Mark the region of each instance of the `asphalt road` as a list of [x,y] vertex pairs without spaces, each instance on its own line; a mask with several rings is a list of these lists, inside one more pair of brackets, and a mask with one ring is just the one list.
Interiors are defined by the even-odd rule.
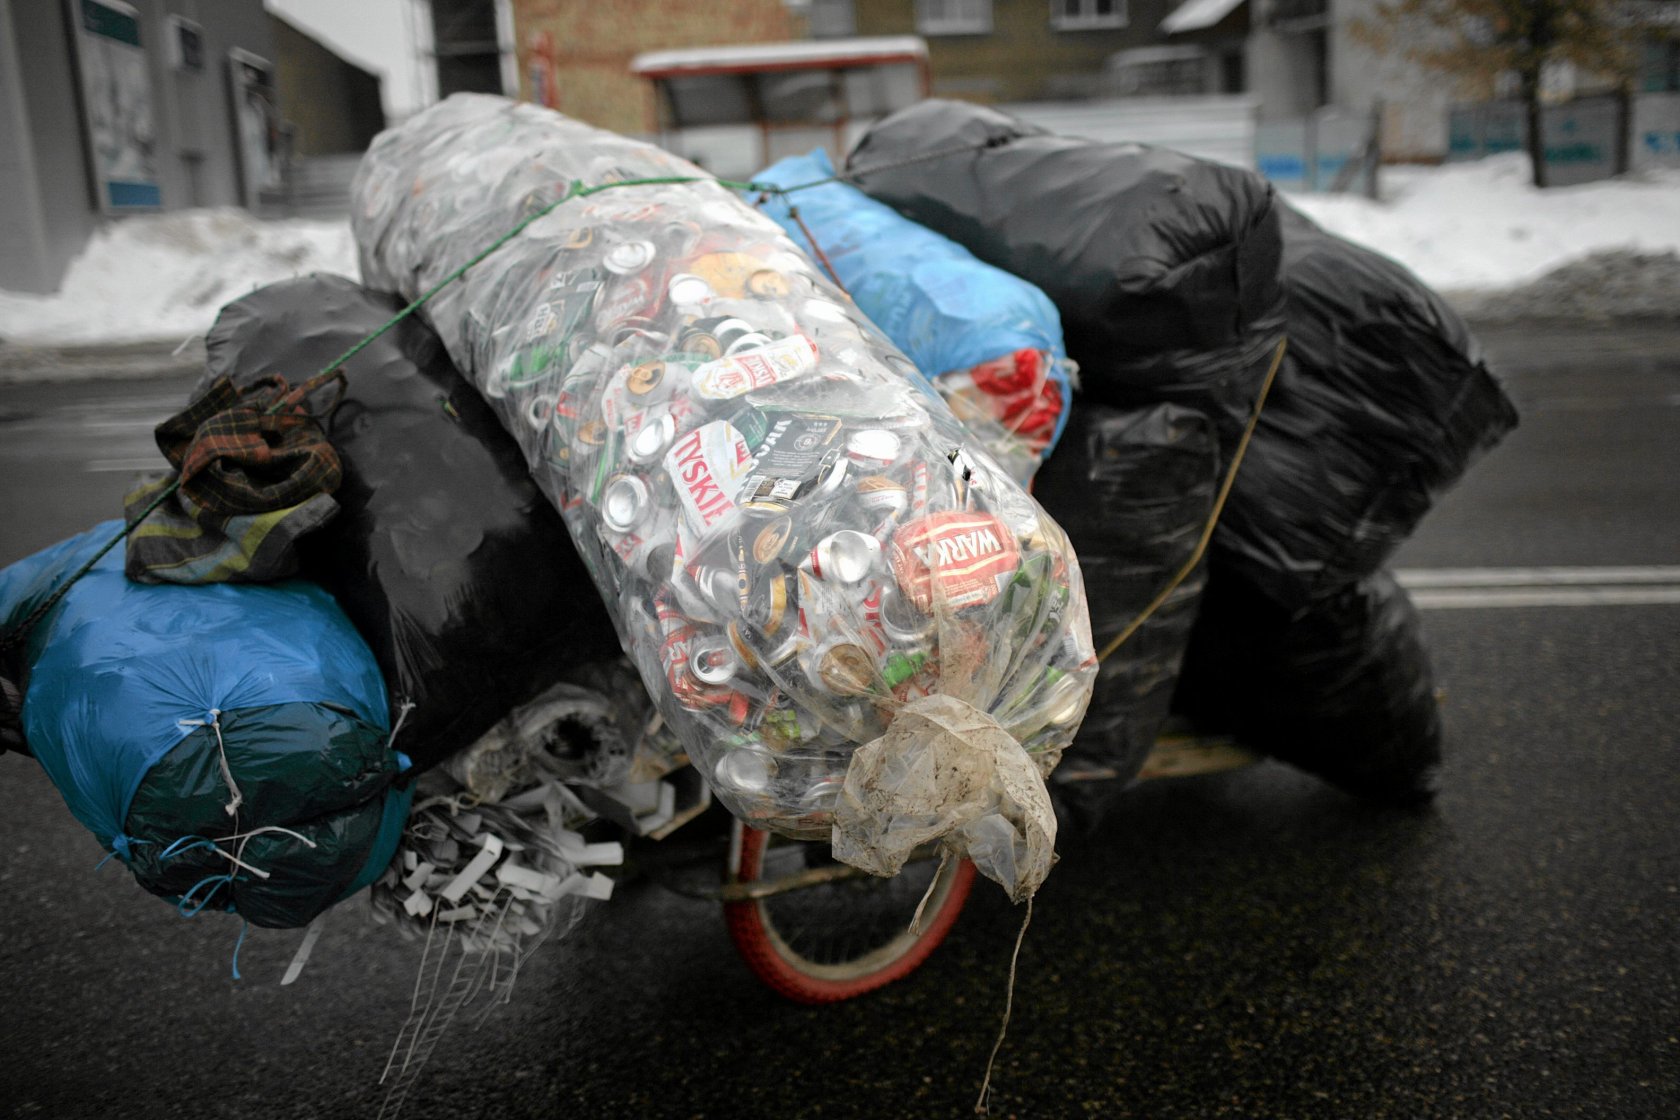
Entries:
[[[1096,831],[1062,836],[1061,861],[1038,899],[1020,958],[1011,1023],[993,1078],[992,1116],[1177,1118],[1671,1117],[1680,1113],[1680,606],[1636,594],[1618,605],[1481,606],[1425,613],[1449,734],[1444,793],[1427,812],[1373,811],[1277,764],[1133,789]],[[815,1010],[788,1005],[758,986],[734,956],[715,906],[635,882],[532,960],[510,1004],[448,1035],[401,1113],[411,1117],[956,1117],[970,1114],[999,1021],[1020,913],[983,883],[948,943],[910,980],[861,1001]],[[383,1096],[375,1082],[407,1007],[419,951],[347,907],[334,917],[297,985],[277,986],[299,934],[256,930],[241,953],[242,982],[228,976],[238,922],[211,917],[185,921],[107,864],[29,759],[0,757],[0,1111],[51,1117],[325,1117],[374,1115]],[[1679,563],[1680,329],[1524,328],[1484,336],[1524,415],[1523,426],[1444,501],[1398,558],[1402,569],[1672,566]],[[148,457],[147,426],[180,402],[186,380],[0,385],[0,564],[116,513],[133,462]]]

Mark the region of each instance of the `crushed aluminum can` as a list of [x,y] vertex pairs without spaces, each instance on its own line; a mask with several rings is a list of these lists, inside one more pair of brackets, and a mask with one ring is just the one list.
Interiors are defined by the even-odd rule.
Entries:
[[770,300],[785,299],[791,290],[788,278],[781,272],[768,268],[760,268],[747,277],[746,286],[747,294],[757,299]]
[[728,342],[724,349],[724,356],[729,357],[761,348],[768,345],[773,341],[770,336],[760,332],[752,331],[740,335]]
[[802,813],[814,816],[832,814],[844,785],[844,777],[837,775],[827,775],[819,779],[810,786],[800,798],[799,807]]
[[692,390],[696,396],[713,401],[729,400],[753,391],[807,376],[817,368],[818,351],[814,342],[803,335],[796,335],[750,351],[714,360],[699,367],[694,372]]
[[702,326],[713,337],[723,354],[727,354],[737,340],[755,333],[752,325],[743,319],[726,317],[700,321],[696,326]]
[[843,696],[862,696],[872,693],[878,676],[874,660],[865,648],[843,637],[825,642],[802,654],[801,661],[808,680],[830,693]]
[[647,514],[651,503],[649,490],[645,481],[635,475],[618,475],[608,481],[601,495],[600,510],[603,523],[609,530],[618,533],[628,533],[641,523]]
[[603,266],[609,271],[619,275],[627,275],[640,271],[653,261],[658,253],[652,242],[638,240],[619,243],[607,252],[603,259]]
[[774,755],[763,745],[755,740],[744,739],[729,744],[714,768],[714,779],[728,789],[749,794],[760,794],[768,789],[777,767]]
[[1068,674],[1052,666],[1046,669],[1045,682],[1048,694],[1043,702],[1047,710],[1047,723],[1056,726],[1065,726],[1074,722],[1079,717],[1086,698],[1083,684],[1079,677]]
[[831,494],[837,491],[843,482],[848,462],[837,449],[829,451],[820,461],[817,473],[803,478],[784,478],[755,473],[743,481],[737,495],[739,504],[744,508],[787,510],[813,494]]
[[658,460],[674,441],[676,430],[676,419],[669,410],[649,418],[644,418],[630,435],[627,442],[626,453],[630,461],[638,465],[648,465]]
[[689,273],[680,273],[671,277],[667,284],[667,294],[672,304],[680,308],[685,308],[699,306],[714,297],[716,293],[710,284],[702,277]]
[[922,613],[933,613],[936,603],[945,609],[957,610],[992,602],[1020,564],[1020,553],[1015,537],[1000,518],[991,513],[948,511],[909,521],[894,533],[888,559],[899,587]]
[[938,624],[935,616],[918,610],[910,598],[893,586],[882,590],[879,602],[877,621],[884,636],[894,644],[904,646],[920,646],[931,641],[937,634]]
[[718,686],[726,684],[735,677],[740,663],[726,637],[691,641],[689,648],[689,672],[702,684]]
[[752,454],[740,432],[727,420],[715,420],[700,426],[680,436],[665,455],[664,466],[673,482],[690,526],[703,537],[737,506],[736,496],[753,461]]
[[754,473],[771,477],[803,479],[816,475],[825,457],[835,445],[843,430],[841,418],[822,414],[758,412],[757,418],[766,428],[754,446]]
[[541,431],[547,428],[554,420],[558,394],[536,394],[527,401],[523,409],[522,414],[527,424],[535,430]]
[[902,512],[908,504],[908,489],[903,483],[889,476],[877,474],[864,477],[856,480],[855,489],[860,503],[865,510],[875,513],[889,515]]
[[854,530],[840,530],[820,539],[807,557],[805,566],[819,580],[847,585],[857,585],[868,576],[881,552],[880,542],[869,534]]
[[664,286],[653,273],[657,270],[649,270],[642,273],[619,277],[616,282],[606,285],[594,307],[594,326],[601,332],[617,331],[622,338],[626,331],[644,331],[657,326],[664,295]]
[[631,531],[608,541],[609,546],[624,564],[643,578],[657,585],[667,583],[673,578],[674,549],[669,543],[662,541],[656,528],[641,532]]
[[885,429],[871,428],[851,432],[847,438],[846,451],[848,458],[857,465],[866,469],[883,470],[890,467],[898,458],[902,441],[894,432]]

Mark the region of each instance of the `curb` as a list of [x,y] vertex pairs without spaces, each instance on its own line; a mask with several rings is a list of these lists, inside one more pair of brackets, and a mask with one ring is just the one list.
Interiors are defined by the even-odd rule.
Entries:
[[130,379],[197,376],[203,372],[206,356],[204,338],[194,337],[182,343],[160,342],[71,346],[31,346],[0,343],[0,384],[43,381]]

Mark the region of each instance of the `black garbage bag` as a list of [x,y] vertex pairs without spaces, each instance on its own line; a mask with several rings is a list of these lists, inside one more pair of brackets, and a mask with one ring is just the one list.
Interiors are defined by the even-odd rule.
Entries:
[[1250,173],[1144,145],[1095,143],[1051,135],[992,109],[932,100],[888,117],[867,133],[847,162],[862,189],[996,265],[1039,284],[1057,305],[1085,399],[1124,405],[1176,400],[1209,411],[1229,457],[1286,327],[1289,345],[1215,536],[1213,559],[1292,612],[1377,570],[1445,489],[1516,424],[1516,413],[1485,365],[1462,319],[1406,269],[1378,254],[1328,233],[1273,196],[1270,186]]
[[[346,390],[326,429],[344,465],[337,518],[300,541],[302,573],[332,592],[373,650],[390,689],[393,718],[409,703],[396,743],[422,769],[466,746],[573,666],[620,653],[617,634],[559,515],[533,484],[518,447],[474,388],[461,378],[430,327],[410,316],[345,363]],[[341,276],[316,275],[270,285],[224,307],[208,337],[208,379],[226,375],[241,387],[273,372],[297,379],[317,373],[391,318],[403,305],[396,296],[372,292]]]
[[1376,802],[1404,805],[1427,801],[1435,792],[1443,735],[1432,669],[1422,637],[1419,614],[1405,590],[1385,571],[1348,586],[1293,617],[1253,589],[1217,570],[1210,576],[1183,663],[1172,707],[1202,732],[1232,734],[1243,744],[1323,778],[1350,793]]
[[1283,369],[1269,396],[1215,538],[1216,561],[1282,606],[1294,610],[1378,570],[1415,528],[1432,504],[1518,423],[1516,410],[1483,360],[1479,346],[1461,317],[1405,267],[1373,251],[1331,234],[1286,204],[1282,205],[1289,342]]
[[1270,183],[1252,172],[1145,145],[1102,143],[1054,135],[995,109],[935,98],[896,112],[873,126],[846,160],[847,176],[866,193],[966,247],[979,258],[1029,281],[1049,294],[1061,316],[1068,353],[1079,365],[1084,398],[1121,407],[1183,402],[1210,412],[1228,451],[1244,425],[1284,327],[1278,206]]
[[[1058,448],[1036,477],[1034,495],[1065,529],[1080,559],[1096,649],[1103,650],[1140,615],[1193,555],[1211,509],[1218,483],[1218,448],[1212,426],[1202,413],[1173,404],[1127,411],[1090,403],[1076,407]],[[1101,663],[1090,707],[1070,748],[1052,777],[1071,804],[1093,815],[1138,772],[1166,716],[1204,582],[1204,566],[1200,564],[1142,624]]]

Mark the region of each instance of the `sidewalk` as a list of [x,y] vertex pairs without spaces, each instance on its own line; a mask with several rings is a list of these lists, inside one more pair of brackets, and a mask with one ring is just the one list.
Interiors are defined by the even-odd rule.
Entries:
[[96,345],[41,346],[0,343],[0,384],[49,380],[83,380],[180,376],[196,376],[203,371],[205,359],[204,339],[194,336],[184,342],[162,341]]

